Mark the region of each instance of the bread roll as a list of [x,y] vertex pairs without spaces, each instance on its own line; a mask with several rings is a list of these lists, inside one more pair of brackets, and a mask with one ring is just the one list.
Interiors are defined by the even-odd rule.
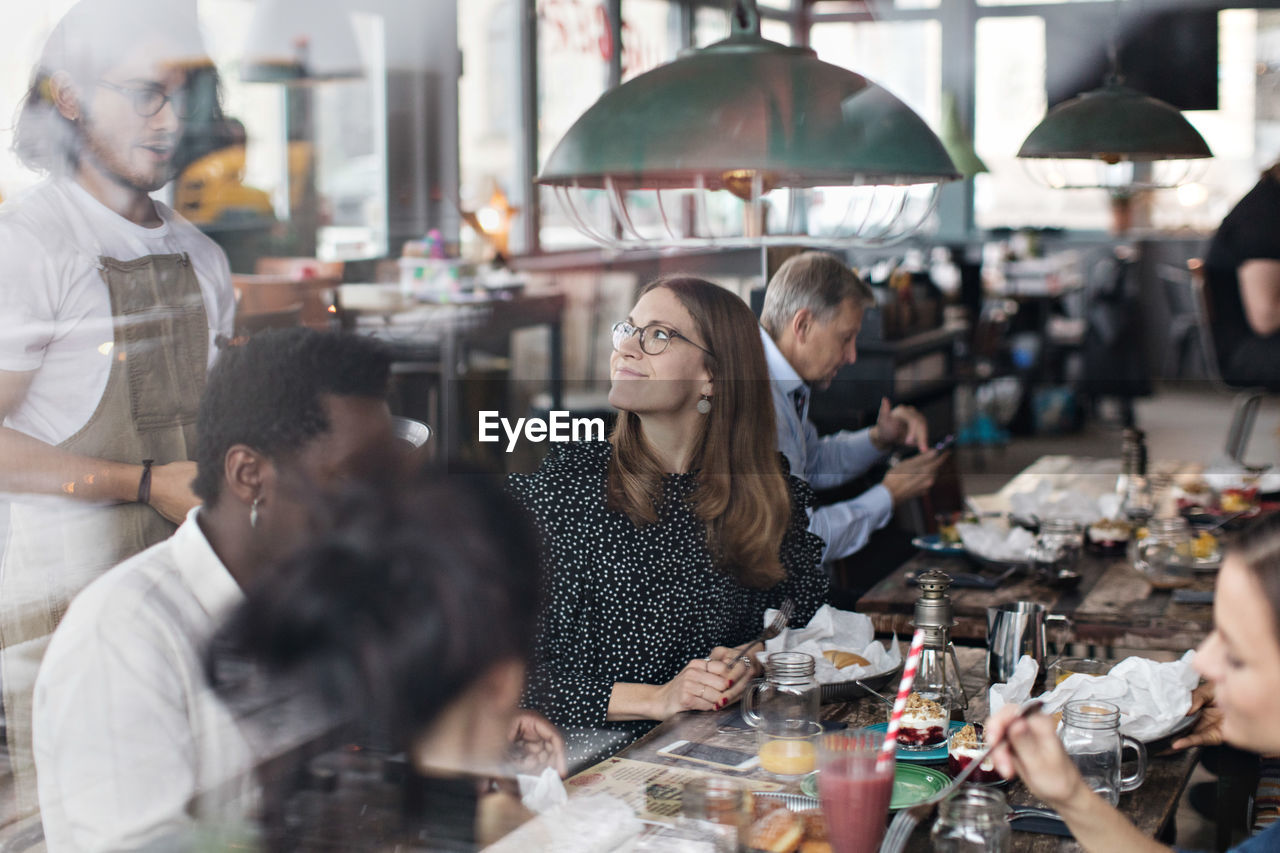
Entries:
[[862,656],[851,652],[833,649],[823,650],[823,656],[829,660],[834,666],[840,669],[855,665],[864,667],[869,665],[870,661]]
[[771,811],[752,824],[750,834],[750,846],[771,853],[795,853],[803,837],[803,825],[800,819],[788,809],[782,808]]

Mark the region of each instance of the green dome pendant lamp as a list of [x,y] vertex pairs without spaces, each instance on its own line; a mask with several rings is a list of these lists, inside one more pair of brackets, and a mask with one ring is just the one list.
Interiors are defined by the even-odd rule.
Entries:
[[888,91],[855,73],[821,61],[807,48],[786,46],[762,39],[755,0],[738,0],[729,37],[705,48],[692,50],[603,94],[572,126],[547,159],[537,182],[552,187],[575,227],[599,243],[616,248],[689,248],[794,244],[842,246],[886,244],[916,231],[932,212],[939,183],[961,177],[941,141],[919,117]]
[[1104,86],[1081,94],[1052,108],[1027,137],[1017,154],[1034,178],[1047,186],[1060,189],[1103,188],[1120,197],[1147,190],[1174,188],[1192,179],[1198,163],[1213,156],[1203,137],[1174,106],[1123,85],[1114,43],[1110,49],[1111,72]]

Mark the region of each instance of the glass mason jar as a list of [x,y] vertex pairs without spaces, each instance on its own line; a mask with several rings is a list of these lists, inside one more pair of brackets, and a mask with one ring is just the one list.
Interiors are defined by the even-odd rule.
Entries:
[[815,661],[811,655],[795,652],[775,652],[768,656],[765,666],[765,678],[758,681],[743,695],[741,709],[743,720],[756,729],[762,769],[777,776],[796,777],[812,772],[816,765],[816,739],[821,730],[819,722],[820,688],[815,678]]
[[1193,560],[1191,546],[1192,539],[1188,522],[1180,517],[1155,518],[1149,523],[1147,536],[1137,541],[1134,547],[1134,568],[1146,575],[1154,585],[1183,585],[1191,581]]
[[[1146,750],[1142,743],[1119,732],[1120,716],[1118,707],[1111,703],[1093,699],[1069,701],[1064,709],[1059,735],[1066,751],[1079,770],[1086,784],[1096,793],[1113,806],[1117,805],[1121,793],[1134,790],[1142,784],[1146,770]],[[1126,748],[1134,750],[1137,756],[1137,764],[1133,773],[1122,777],[1122,751]]]
[[685,784],[682,794],[682,814],[689,828],[695,830],[703,840],[710,841],[716,853],[737,853],[746,847],[751,820],[751,807],[745,790],[739,780],[717,776],[710,776],[691,780]]
[[1031,557],[1038,574],[1051,579],[1057,577],[1059,572],[1064,570],[1073,571],[1077,569],[1083,546],[1083,533],[1081,528],[1073,519],[1051,518],[1041,521],[1039,532],[1031,551]]
[[937,853],[1004,853],[1010,848],[1011,830],[1008,819],[1006,798],[1001,791],[965,785],[955,796],[939,804],[939,815],[931,831],[933,850]]

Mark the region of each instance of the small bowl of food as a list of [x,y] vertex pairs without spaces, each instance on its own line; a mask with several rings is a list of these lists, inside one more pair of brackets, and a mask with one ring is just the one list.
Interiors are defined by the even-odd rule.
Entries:
[[1172,493],[1179,511],[1202,512],[1212,510],[1217,504],[1217,496],[1213,489],[1204,480],[1195,480],[1173,486]]
[[1245,488],[1233,488],[1223,489],[1219,497],[1219,508],[1223,514],[1234,514],[1239,513],[1243,515],[1256,514],[1260,506],[1258,500],[1258,490],[1257,485]]
[[1121,554],[1125,552],[1129,544],[1133,531],[1132,525],[1127,521],[1116,519],[1103,519],[1090,524],[1086,531],[1086,543],[1092,551],[1105,554]]
[[937,701],[938,697],[930,698],[913,691],[908,698],[900,720],[897,742],[900,748],[915,751],[931,750],[946,742],[950,723],[950,715],[944,703]]
[[[986,747],[982,724],[970,723],[953,732],[949,738],[947,766],[948,775],[954,778],[964,771],[968,765],[977,760]],[[1001,784],[1005,781],[996,769],[992,760],[989,756],[965,779],[967,783],[990,785]]]

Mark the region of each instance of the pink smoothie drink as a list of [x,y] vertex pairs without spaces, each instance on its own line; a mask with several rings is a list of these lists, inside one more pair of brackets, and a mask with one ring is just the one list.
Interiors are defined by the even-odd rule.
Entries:
[[888,760],[877,772],[875,753],[841,756],[824,765],[818,779],[822,808],[827,820],[829,837],[835,853],[876,853],[885,832],[894,779],[894,763]]

